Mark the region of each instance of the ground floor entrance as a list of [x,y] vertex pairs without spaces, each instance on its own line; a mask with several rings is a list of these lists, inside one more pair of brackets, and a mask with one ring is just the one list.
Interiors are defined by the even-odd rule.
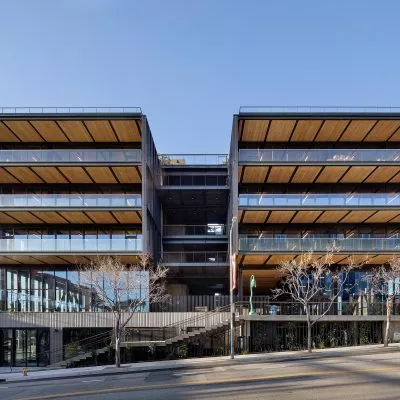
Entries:
[[45,366],[49,364],[49,355],[50,351],[49,338],[49,329],[21,328],[2,328],[0,331],[0,366]]

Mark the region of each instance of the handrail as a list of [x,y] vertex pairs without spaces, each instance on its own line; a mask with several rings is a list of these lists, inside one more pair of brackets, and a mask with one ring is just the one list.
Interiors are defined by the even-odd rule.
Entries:
[[[78,346],[78,347],[83,345],[87,346],[97,344],[101,342],[110,338],[111,340],[113,333],[113,329],[105,332],[98,334],[62,345],[61,347],[51,351],[50,350],[41,352],[36,354],[36,359],[40,360],[40,357],[44,355],[44,356],[48,357],[50,362],[51,355],[57,355],[61,353],[64,359],[64,353],[67,346]],[[74,355],[66,359],[61,360],[60,362],[66,361],[77,356],[83,352],[81,350],[78,354]],[[87,352],[87,350],[84,350],[83,353]]]
[[381,113],[400,113],[400,107],[382,106],[365,106],[367,107],[359,106],[241,106],[239,109],[239,114],[256,113],[291,113],[295,112],[326,113],[346,113],[374,112]]
[[186,165],[227,165],[228,161],[228,154],[191,154],[185,153],[187,154],[159,154],[159,160],[162,165],[169,165],[173,166]]
[[229,304],[227,305],[222,307],[218,307],[213,310],[200,313],[200,315],[196,315],[183,320],[178,321],[168,325],[165,325],[164,328],[169,328],[178,327],[183,324],[186,325],[191,322],[195,322],[207,316],[215,315],[215,314],[223,312],[228,312],[230,309],[231,305]]
[[129,113],[142,114],[141,107],[59,107],[55,106],[49,107],[43,106],[45,107],[0,107],[0,114],[28,114],[32,113],[39,114],[48,114],[52,113],[56,114],[73,113]]

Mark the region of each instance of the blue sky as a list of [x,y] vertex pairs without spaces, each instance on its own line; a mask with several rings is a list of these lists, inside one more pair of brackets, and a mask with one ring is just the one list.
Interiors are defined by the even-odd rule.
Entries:
[[140,106],[148,116],[158,152],[227,152],[233,115],[241,105],[400,105],[399,25],[400,5],[399,1],[337,0],[141,0],[0,0],[0,106]]

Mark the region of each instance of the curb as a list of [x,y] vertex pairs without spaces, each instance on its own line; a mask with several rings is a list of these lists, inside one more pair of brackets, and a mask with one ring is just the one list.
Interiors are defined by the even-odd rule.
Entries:
[[400,351],[400,348],[394,347],[376,349],[333,353],[324,354],[324,352],[298,355],[294,354],[294,355],[263,359],[255,356],[254,359],[238,359],[222,361],[217,363],[210,361],[206,363],[197,365],[188,365],[166,366],[151,368],[149,367],[141,369],[128,370],[124,367],[117,371],[107,372],[107,367],[103,370],[73,375],[63,376],[41,377],[33,378],[25,380],[21,379],[14,380],[0,379],[0,383],[9,383],[32,382],[55,380],[59,380],[85,378],[96,376],[109,376],[133,374],[139,373],[160,372],[186,369],[187,370],[191,370],[202,369],[212,367],[221,367],[233,365],[244,364],[276,363],[285,362],[296,362],[306,360],[325,358],[344,357],[354,355],[359,355],[378,354],[387,351]]

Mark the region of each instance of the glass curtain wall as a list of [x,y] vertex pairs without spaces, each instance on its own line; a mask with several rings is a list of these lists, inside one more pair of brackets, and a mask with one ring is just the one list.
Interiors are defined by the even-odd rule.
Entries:
[[[0,268],[0,311],[23,312],[95,312],[108,311],[106,305],[94,288],[82,283],[80,279],[80,272],[75,270],[45,269],[30,269]],[[127,276],[139,283],[130,294],[133,299],[148,299],[148,286],[149,276],[147,271],[136,272],[127,272]],[[140,310],[144,312],[150,310],[147,300]],[[126,301],[131,300],[126,297]],[[131,277],[132,273],[136,275]]]

